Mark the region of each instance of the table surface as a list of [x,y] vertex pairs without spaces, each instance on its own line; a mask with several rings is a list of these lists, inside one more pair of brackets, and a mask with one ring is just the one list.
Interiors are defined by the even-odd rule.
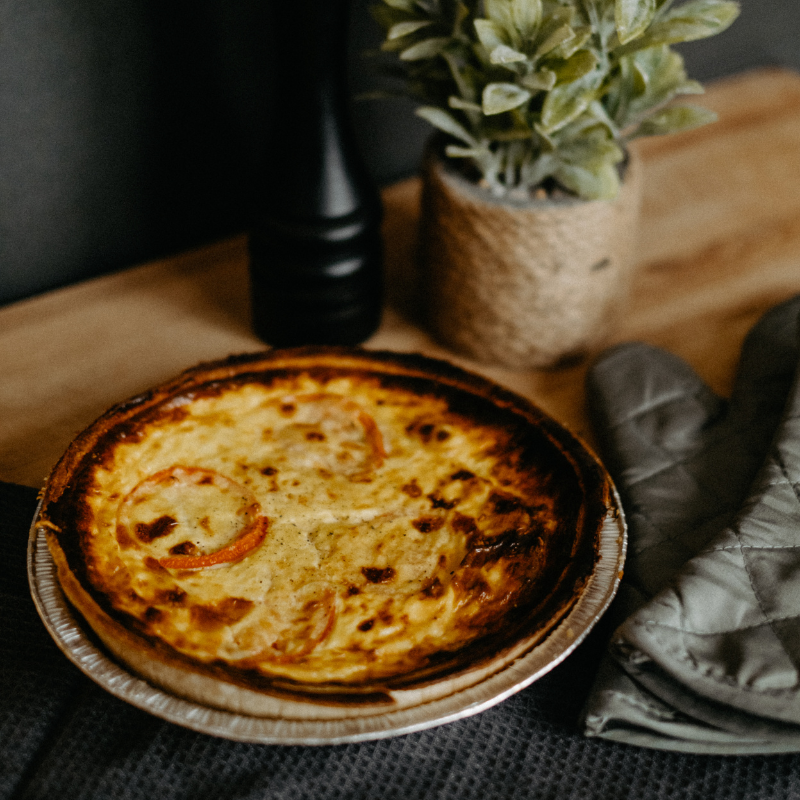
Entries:
[[[760,314],[771,305],[800,291],[800,75],[771,68],[737,76],[712,85],[701,102],[720,115],[716,124],[680,135],[637,142],[643,160],[644,192],[633,293],[611,341],[639,339],[664,347],[688,360],[714,389],[724,394],[730,387],[742,338]],[[264,348],[249,326],[246,240],[242,237],[38,296],[0,309],[0,480],[38,487],[72,438],[109,406],[162,381],[197,362]],[[365,346],[419,352],[445,358],[482,373],[532,399],[571,429],[591,441],[582,388],[587,363],[554,371],[508,371],[458,358],[435,343],[416,322],[414,248],[420,185],[415,178],[384,189],[387,303],[383,324]]]
[[[60,653],[39,623],[25,581],[25,542],[36,490],[0,482],[0,532],[7,569],[0,600],[0,799],[68,796],[88,800],[205,797],[255,798],[454,797],[502,800],[507,797],[780,800],[800,797],[800,755],[761,757],[706,757],[641,749],[581,736],[577,720],[607,634],[603,622],[570,658],[535,684],[482,714],[438,728],[385,741],[320,748],[270,747],[214,739],[158,720],[114,698],[82,676]],[[713,86],[705,99],[722,119],[717,125],[680,136],[643,142],[644,205],[634,292],[613,339],[641,338],[684,356],[720,393],[729,390],[743,336],[764,309],[800,290],[800,77],[782,70],[748,74]],[[246,241],[240,238],[37,297],[0,310],[0,480],[38,486],[73,436],[107,407],[199,361],[264,347],[249,329]],[[415,324],[413,248],[420,184],[412,179],[384,190],[389,304],[382,327],[366,345],[450,357]],[[453,358],[529,396],[582,435],[589,436],[583,389],[586,364],[551,372],[504,372]]]

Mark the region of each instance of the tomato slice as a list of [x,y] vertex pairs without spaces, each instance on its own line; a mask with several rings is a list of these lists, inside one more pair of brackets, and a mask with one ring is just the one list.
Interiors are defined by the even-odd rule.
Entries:
[[[387,457],[381,432],[373,417],[355,401],[340,394],[320,392],[285,396],[279,401],[282,411],[293,420],[284,430],[286,434],[293,429],[313,428],[306,433],[306,438],[310,440],[314,437],[324,441],[329,434],[338,447],[350,451],[351,455],[342,461],[341,465],[332,471],[357,474],[379,468]],[[361,452],[360,464],[352,463],[353,448]]]
[[261,506],[250,490],[215,470],[199,467],[176,465],[157,472],[141,481],[123,499],[117,510],[117,538],[121,547],[143,549],[162,566],[171,569],[200,569],[241,560],[265,539],[269,526],[269,519],[261,513]]
[[255,645],[254,652],[238,662],[243,667],[257,667],[265,661],[278,664],[299,662],[313,652],[329,635],[333,629],[337,615],[336,587],[325,581],[315,581],[295,590],[283,588],[270,594],[256,619],[237,634],[237,642],[248,648]]
[[269,525],[269,519],[265,516],[260,516],[252,522],[234,542],[214,552],[197,556],[189,555],[176,555],[158,559],[160,565],[168,569],[194,570],[237,561],[242,558],[261,544],[266,536]]

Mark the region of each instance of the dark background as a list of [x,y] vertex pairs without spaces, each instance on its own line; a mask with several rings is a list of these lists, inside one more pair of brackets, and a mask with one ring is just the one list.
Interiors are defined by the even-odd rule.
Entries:
[[[63,284],[245,231],[258,168],[269,174],[269,161],[283,157],[262,145],[272,112],[270,93],[270,26],[267,0],[0,0],[0,305]],[[742,15],[730,30],[716,38],[683,46],[690,77],[706,80],[762,65],[785,65],[800,70],[800,4],[795,0],[742,0]],[[353,117],[365,159],[376,180],[383,184],[415,172],[427,129],[402,99],[354,102]],[[349,46],[351,87],[355,95],[380,86],[364,52],[379,43],[379,30],[367,12],[368,0],[353,0]]]

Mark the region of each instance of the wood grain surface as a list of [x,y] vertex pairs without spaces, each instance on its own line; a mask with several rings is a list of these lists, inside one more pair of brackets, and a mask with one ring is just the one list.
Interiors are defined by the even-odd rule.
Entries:
[[[609,342],[640,339],[666,348],[686,359],[720,394],[729,391],[744,335],[764,310],[800,291],[800,75],[783,70],[760,70],[715,83],[700,101],[720,114],[717,124],[677,136],[646,140],[636,144],[643,161],[644,197],[633,295]],[[264,348],[249,328],[246,240],[242,237],[42,295],[0,309],[0,479],[38,487],[73,437],[111,405],[168,378],[197,362]],[[388,303],[383,324],[367,347],[421,352],[448,359],[482,373],[527,396],[591,443],[582,390],[587,362],[563,370],[514,372],[459,359],[432,341],[418,323],[414,254],[420,186],[415,178],[384,189]]]

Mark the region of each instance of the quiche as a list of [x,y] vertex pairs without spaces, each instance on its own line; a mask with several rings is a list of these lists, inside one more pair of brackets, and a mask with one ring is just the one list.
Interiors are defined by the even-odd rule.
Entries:
[[119,661],[167,691],[216,707],[254,714],[301,713],[305,701],[325,706],[393,703],[410,692],[419,701],[491,671],[544,637],[573,606],[596,565],[600,528],[614,505],[613,488],[600,464],[568,432],[523,398],[447,363],[418,356],[344,348],[301,348],[234,357],[191,369],[174,380],[110,410],[76,439],[54,470],[44,490],[38,526],[44,530],[65,596]]

